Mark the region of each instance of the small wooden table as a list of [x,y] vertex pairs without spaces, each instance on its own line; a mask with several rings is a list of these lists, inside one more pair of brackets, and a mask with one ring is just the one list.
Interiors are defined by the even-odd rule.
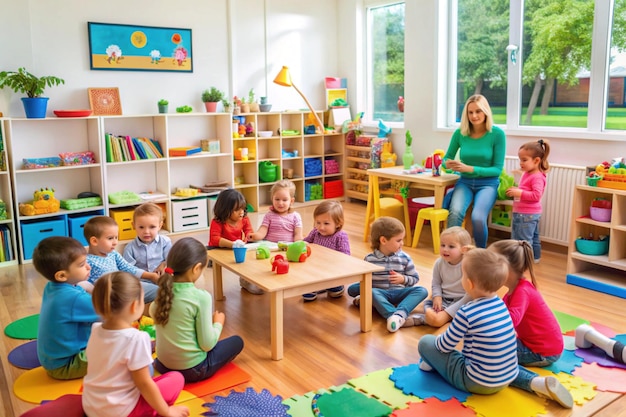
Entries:
[[[364,236],[364,241],[367,241],[369,237],[370,225],[369,219],[373,209],[374,218],[380,217],[380,201],[379,178],[403,181],[408,184],[413,188],[433,191],[435,200],[434,205],[435,208],[442,208],[446,187],[454,185],[459,178],[457,174],[451,174],[443,173],[439,176],[435,177],[429,171],[417,174],[402,174],[403,166],[397,166],[395,167],[368,169],[367,172],[369,176],[368,195]],[[405,240],[410,246],[412,242],[407,198],[404,196],[404,215],[406,234]]]
[[[224,299],[222,280],[222,267],[263,289],[270,295],[271,356],[273,360],[283,359],[283,299],[341,285],[347,285],[360,280],[360,324],[362,333],[371,331],[372,321],[372,272],[381,271],[383,268],[349,255],[311,243],[311,256],[303,263],[290,262],[288,274],[277,274],[273,271],[269,260],[257,260],[255,250],[249,250],[244,263],[236,263],[233,251],[228,249],[216,249],[208,251],[208,256],[213,262],[213,280],[214,296],[216,300]],[[272,252],[272,256],[277,254],[282,252]]]

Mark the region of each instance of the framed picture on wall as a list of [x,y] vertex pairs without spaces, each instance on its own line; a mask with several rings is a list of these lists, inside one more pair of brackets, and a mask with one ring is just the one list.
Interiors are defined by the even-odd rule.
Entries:
[[193,72],[192,45],[192,29],[144,26],[88,22],[88,29],[90,57],[90,69],[95,70],[117,70]]
[[88,88],[88,91],[90,107],[93,111],[93,115],[97,116],[108,115],[122,115],[122,110],[119,90],[116,86],[111,88]]

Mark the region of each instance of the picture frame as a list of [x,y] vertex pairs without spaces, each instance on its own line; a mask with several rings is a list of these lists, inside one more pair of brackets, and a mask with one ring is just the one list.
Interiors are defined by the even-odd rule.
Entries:
[[146,26],[92,22],[88,22],[90,65],[91,70],[104,70],[193,72],[192,45],[192,29]]
[[122,109],[119,91],[119,88],[115,87],[110,87],[108,88],[88,88],[89,103],[94,115],[96,116],[111,115],[122,115]]

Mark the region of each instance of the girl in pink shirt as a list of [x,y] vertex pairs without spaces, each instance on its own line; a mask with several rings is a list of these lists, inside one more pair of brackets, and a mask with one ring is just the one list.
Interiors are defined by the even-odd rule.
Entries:
[[548,157],[550,150],[548,140],[541,140],[525,143],[519,148],[518,155],[520,162],[520,167],[523,172],[519,186],[507,188],[506,195],[514,198],[512,225],[512,240],[525,240],[532,246],[534,262],[538,263],[541,256],[541,246],[539,236],[539,224],[542,210],[541,200],[546,184],[546,174],[549,169]]
[[[519,364],[523,366],[540,367],[545,367],[557,361],[560,357],[564,348],[563,336],[558,321],[538,290],[533,270],[532,249],[528,242],[521,240],[501,240],[490,245],[489,249],[502,255],[509,261],[509,275],[504,285],[509,289],[503,299],[509,311],[517,336],[517,354]],[[526,279],[524,274],[528,270],[531,280]]]

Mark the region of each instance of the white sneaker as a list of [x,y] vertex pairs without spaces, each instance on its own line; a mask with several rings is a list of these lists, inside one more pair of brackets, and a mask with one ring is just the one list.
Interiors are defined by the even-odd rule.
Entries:
[[546,389],[549,394],[549,398],[556,402],[560,405],[565,408],[573,408],[573,398],[571,394],[564,385],[563,386],[557,378],[550,376],[545,378],[545,383]]
[[261,288],[254,284],[240,277],[239,279],[240,285],[241,287],[250,293],[255,295],[259,295],[264,294],[264,292]]
[[416,314],[410,315],[406,320],[403,326],[403,327],[407,327],[424,325],[425,323],[425,318],[424,314],[418,313]]
[[387,321],[387,330],[390,332],[395,332],[401,328],[404,324],[406,320],[401,316],[397,314],[394,314],[388,318]]

